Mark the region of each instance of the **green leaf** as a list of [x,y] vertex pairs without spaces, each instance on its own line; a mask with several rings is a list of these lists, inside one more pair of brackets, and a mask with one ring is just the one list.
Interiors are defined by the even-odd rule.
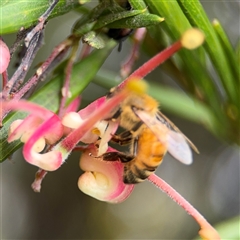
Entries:
[[131,11],[127,11],[116,13],[106,15],[98,18],[96,24],[95,24],[93,29],[98,29],[108,25],[111,23],[116,22],[114,21],[120,20],[126,18],[132,17],[142,13],[146,11],[144,10],[133,10]]
[[[94,11],[94,9],[88,17],[85,16],[79,19],[75,24],[73,28],[73,33],[77,36],[81,36],[93,30],[97,30],[102,28],[115,21],[116,21],[134,16],[140,14],[145,11],[141,10],[123,11],[120,12],[107,14],[103,16],[98,17],[97,20],[91,20],[91,16]],[[96,6],[95,10],[97,8]]]
[[226,57],[223,49],[217,35],[212,26],[202,6],[198,0],[192,1],[178,0],[182,8],[192,25],[197,27],[203,31],[205,35],[205,42],[204,46],[210,57],[220,77],[222,85],[224,88],[227,95],[228,101],[234,104],[239,104],[239,86],[235,84],[235,80],[228,61]]
[[[19,31],[21,27],[27,28],[37,23],[40,16],[46,11],[49,6],[49,1],[44,0],[32,1],[21,0],[13,1],[9,1],[1,1],[0,12],[1,12],[0,21],[0,34],[7,34]],[[51,14],[50,18],[56,17],[62,15],[79,6],[80,5],[78,0],[67,1],[69,0],[60,0]]]
[[119,20],[107,25],[107,27],[112,28],[130,28],[134,29],[136,28],[147,27],[153,25],[158,24],[163,21],[164,21],[164,18],[159,17],[158,15],[146,13],[144,13],[132,17],[126,18]]
[[234,51],[233,47],[230,42],[229,39],[226,34],[220,23],[217,19],[214,19],[212,23],[212,24],[217,35],[218,36],[223,49],[225,52],[225,57],[229,64],[234,75],[234,79],[237,85],[240,83],[240,77],[239,66],[237,62],[237,58]]
[[[220,97],[215,85],[206,70],[204,51],[203,47],[199,48],[191,51],[183,49],[176,54],[173,59],[175,63],[179,70],[183,72],[187,78],[182,85],[184,89],[193,95],[201,96],[202,101],[209,104],[211,103],[214,108],[219,109],[219,99]],[[145,0],[145,1],[151,12],[155,14],[160,15],[165,18],[165,21],[161,24],[161,28],[167,33],[170,38],[171,43],[172,42],[180,39],[181,35],[188,29],[192,28],[190,23],[184,14],[177,1],[177,0],[166,1],[162,0],[154,1],[156,0]],[[217,98],[212,99],[213,94]],[[161,41],[161,37],[160,35],[158,41]],[[157,35],[156,40],[157,42]]]
[[[68,99],[67,104],[68,104],[82,92],[91,81],[107,57],[110,52],[116,45],[115,41],[110,41],[108,45],[104,49],[95,51],[90,55],[74,65],[71,77],[70,90],[72,94],[71,98]],[[54,112],[58,111],[60,100],[60,94],[64,78],[63,72],[54,78],[33,95],[29,100],[42,106]],[[8,157],[18,148],[21,146],[21,142],[17,141],[10,144],[7,141],[7,137],[8,129],[11,123],[15,120],[27,116],[22,112],[16,112],[10,115],[4,120],[3,125],[0,131],[0,150],[0,162],[4,161]]]
[[147,8],[147,7],[144,1],[142,0],[129,0],[130,5],[135,9],[138,10],[142,10]]
[[158,15],[162,16],[165,20],[162,26],[169,35],[173,40],[177,40],[181,37],[182,33],[186,31],[187,29],[191,28],[191,26],[181,9],[179,5],[176,0],[167,1],[163,0],[157,0],[159,1],[153,0],[145,0],[146,4],[151,12]]

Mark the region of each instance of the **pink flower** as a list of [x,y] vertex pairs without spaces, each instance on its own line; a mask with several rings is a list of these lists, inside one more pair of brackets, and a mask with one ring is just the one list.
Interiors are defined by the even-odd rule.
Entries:
[[[99,200],[114,203],[118,203],[123,201],[133,192],[134,184],[123,184],[123,177],[124,165],[119,161],[103,161],[100,156],[107,151],[110,152],[115,150],[108,147],[108,143],[118,126],[117,122],[109,122],[102,120],[111,118],[112,112],[130,92],[123,90],[107,101],[105,96],[95,101],[84,109],[76,112],[78,101],[74,101],[71,106],[64,110],[66,114],[61,118],[56,114],[33,103],[24,101],[17,101],[1,102],[2,111],[0,115],[0,120],[8,110],[23,110],[32,113],[23,120],[17,120],[11,125],[8,140],[10,142],[19,139],[24,142],[23,155],[27,162],[40,168],[36,175],[36,178],[32,186],[35,191],[40,191],[42,179],[46,176],[46,171],[53,171],[59,168],[80,141],[89,144],[85,149],[81,157],[80,166],[85,172],[78,180],[78,187],[85,193]],[[199,31],[193,30],[188,30],[183,35],[181,39],[168,48],[151,59],[131,75],[118,87],[123,89],[127,82],[135,78],[141,79],[172,55],[183,47],[190,49],[197,48],[203,41],[204,37]],[[201,228],[199,234],[205,239],[221,239],[218,234],[196,209],[195,209],[178,193],[165,182],[154,174],[151,174],[147,179],[157,186],[182,207],[198,222]],[[6,45],[0,39],[0,73],[4,72],[7,68],[10,56]],[[98,148],[94,145],[97,141]]]
[[[94,158],[97,154],[97,148],[93,145],[89,145],[89,147],[85,150],[81,156],[80,163],[80,167],[85,173],[81,175],[78,181],[78,186],[80,190],[86,194],[91,196],[101,201],[104,201],[112,203],[118,203],[123,201],[130,195],[134,188],[134,184],[123,184],[123,165],[121,162],[117,161],[110,162],[104,161],[100,158]],[[115,150],[109,147],[108,152]],[[94,156],[90,156],[90,154]]]
[[[53,171],[59,168],[79,142],[92,143],[96,142],[99,137],[101,137],[102,141],[99,146],[99,155],[105,152],[108,146],[107,144],[110,139],[112,134],[117,130],[117,123],[113,123],[109,124],[105,121],[100,121],[103,119],[108,117],[110,111],[115,108],[125,98],[127,93],[126,90],[119,94],[107,101],[103,98],[97,100],[84,109],[78,112],[67,112],[63,118],[61,119],[54,113],[36,104],[25,101],[17,101],[2,102],[1,116],[7,110],[24,110],[32,113],[23,120],[18,120],[13,123],[10,129],[8,140],[10,142],[19,139],[25,143],[23,149],[23,155],[27,162],[47,171]],[[39,153],[44,149],[45,149],[45,153]],[[70,106],[68,110],[73,110]],[[66,137],[64,138],[64,133]]]
[[42,154],[39,153],[45,148],[46,144],[52,145],[58,141],[63,135],[63,130],[64,128],[59,117],[56,114],[33,103],[28,102],[24,101],[15,102],[14,100],[9,102],[3,102],[1,106],[12,109],[19,109],[32,112],[31,114],[23,120],[17,120],[12,123],[9,133],[8,142],[11,142],[18,139],[25,143],[23,149],[23,155],[26,161],[33,165],[37,166],[45,170],[50,171],[56,170],[62,163],[61,154],[57,152],[52,152],[52,151]]

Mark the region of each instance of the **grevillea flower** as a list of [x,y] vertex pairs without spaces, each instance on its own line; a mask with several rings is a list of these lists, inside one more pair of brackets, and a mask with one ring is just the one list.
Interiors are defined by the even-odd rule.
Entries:
[[[40,168],[47,171],[53,171],[59,168],[74,148],[75,148],[79,141],[89,144],[97,141],[99,137],[103,138],[99,145],[99,155],[107,151],[108,146],[107,144],[111,137],[111,134],[114,134],[117,128],[117,123],[113,123],[109,124],[105,121],[100,121],[103,119],[109,117],[109,113],[125,98],[127,94],[126,90],[106,102],[105,96],[97,100],[85,108],[77,112],[73,112],[72,106],[67,109],[68,112],[60,119],[58,115],[36,104],[25,101],[15,101],[1,102],[2,109],[0,115],[1,115],[7,110],[22,110],[30,112],[31,114],[23,120],[18,120],[12,123],[9,132],[8,142],[12,142],[18,139],[25,143],[23,147],[23,155],[27,162]],[[45,149],[44,153],[38,153]],[[72,103],[76,106],[75,102]]]
[[50,171],[56,170],[61,164],[61,157],[58,153],[55,157],[55,153],[51,152],[40,154],[39,153],[44,149],[46,144],[53,144],[61,138],[63,134],[63,126],[58,116],[52,112],[37,105],[36,104],[24,101],[20,101],[16,103],[15,101],[10,101],[8,102],[2,102],[2,107],[4,108],[29,111],[32,113],[28,117],[23,120],[17,120],[11,124],[9,133],[8,142],[11,142],[18,139],[25,143],[23,149],[23,155],[26,161],[33,165],[37,166],[45,170]]
[[[93,145],[89,145],[87,149],[81,154],[80,167],[85,173],[81,175],[78,181],[78,186],[80,190],[86,194],[91,196],[101,201],[104,201],[112,203],[118,203],[124,201],[130,194],[133,190],[134,186],[133,184],[124,184],[122,180],[123,178],[123,165],[121,162],[117,161],[110,162],[104,161],[100,158],[95,158],[90,155],[97,155],[98,149]],[[117,151],[111,148],[108,148],[107,152]]]
[[[74,108],[70,106],[65,112],[66,113],[62,118],[50,111],[30,102],[21,101],[17,102],[11,101],[2,103],[2,110],[3,114],[7,110],[24,110],[31,113],[27,118],[22,121],[17,121],[11,126],[8,141],[10,142],[20,138],[24,143],[23,152],[24,157],[28,162],[45,170],[50,171],[58,169],[67,158],[71,152],[77,145],[80,141],[88,144],[95,143],[100,137],[101,141],[97,144],[99,145],[97,156],[101,155],[108,150],[108,143],[118,126],[118,123],[112,121],[108,122],[102,120],[111,118],[113,109],[115,109],[128,94],[130,90],[121,91],[115,96],[108,100],[104,97],[98,99],[80,111],[76,112],[76,105],[73,101]],[[127,82],[132,79],[139,80],[155,68],[183,46],[191,49],[200,45],[203,40],[202,36],[197,30],[191,30],[183,34],[183,38],[171,46],[151,59],[136,71],[122,83],[119,87],[124,89]]]
[[[11,142],[18,139],[25,143],[23,147],[23,155],[27,162],[40,168],[36,176],[36,178],[32,186],[35,191],[40,191],[42,178],[46,175],[45,171],[53,171],[59,168],[63,163],[71,152],[80,141],[87,144],[94,143],[100,138],[98,149],[94,148],[94,155],[101,155],[108,150],[108,143],[118,126],[117,122],[109,123],[101,119],[109,118],[109,113],[120,104],[130,91],[123,91],[109,100],[104,97],[97,100],[78,112],[74,112],[72,107],[68,108],[66,113],[61,120],[58,115],[33,103],[25,101],[16,101],[2,102],[3,109],[14,110],[22,110],[32,112],[23,120],[15,120],[10,127],[8,141]],[[104,175],[108,182],[98,198],[110,202],[118,202],[122,201],[131,193],[133,186],[123,184],[122,179],[123,167],[121,163],[117,162],[108,165],[108,171],[101,171],[107,164],[91,157],[90,157],[97,165],[90,171],[95,171],[95,175],[103,177],[96,179],[102,181]],[[87,192],[92,194],[97,191],[92,187]],[[94,186],[94,179],[90,178],[89,186]],[[87,189],[83,185],[87,182],[81,181],[81,189]],[[87,179],[85,174],[82,179]],[[83,167],[89,171],[89,167]],[[97,173],[98,170],[103,173]],[[44,149],[43,153],[40,152]]]
[[[33,103],[24,101],[17,101],[1,102],[2,106],[2,114],[8,112],[5,110],[23,110],[32,113],[23,120],[17,120],[10,126],[8,141],[10,142],[19,139],[24,142],[23,155],[27,162],[40,168],[36,175],[36,179],[32,186],[36,191],[40,190],[41,182],[47,171],[54,171],[60,167],[80,141],[89,145],[83,151],[80,162],[80,168],[86,172],[78,179],[78,187],[85,193],[99,200],[114,203],[118,203],[123,201],[130,195],[135,185],[123,183],[123,164],[118,161],[105,162],[101,159],[101,155],[106,152],[111,152],[116,150],[108,147],[108,143],[118,126],[118,122],[102,120],[111,118],[113,111],[124,99],[131,91],[125,87],[129,81],[133,79],[138,80],[142,78],[176,52],[183,47],[192,49],[202,44],[204,37],[199,31],[191,30],[183,34],[182,39],[178,41],[168,48],[151,59],[131,75],[118,86],[121,91],[110,99],[103,97],[97,100],[78,112],[76,112],[77,105],[75,100],[72,105],[65,110],[65,115],[61,118],[56,114]],[[151,174],[148,179],[167,194],[187,211],[199,224],[201,228],[200,235],[206,239],[220,239],[219,235],[211,226],[191,205],[166,183],[155,175]]]

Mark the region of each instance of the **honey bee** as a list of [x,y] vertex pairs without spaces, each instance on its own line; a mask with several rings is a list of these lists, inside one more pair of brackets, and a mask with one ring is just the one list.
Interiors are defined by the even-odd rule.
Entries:
[[[159,103],[153,98],[146,94],[130,94],[122,103],[113,116],[112,121],[119,121],[119,125],[127,130],[118,135],[113,135],[112,141],[121,145],[130,145],[130,149],[129,154],[118,152],[110,152],[102,155],[103,160],[110,161],[114,161],[119,160],[124,163],[124,167],[123,182],[129,184],[134,184],[144,181],[148,176],[152,174],[161,163],[167,151],[178,160],[185,164],[192,164],[192,153],[189,146],[198,153],[197,149],[189,139],[164,115],[158,110]],[[113,90],[109,97],[117,91]]]

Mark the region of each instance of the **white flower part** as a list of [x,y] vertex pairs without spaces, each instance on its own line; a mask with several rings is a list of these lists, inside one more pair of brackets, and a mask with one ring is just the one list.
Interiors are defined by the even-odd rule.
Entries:
[[97,156],[101,156],[102,154],[106,153],[106,152],[108,148],[108,143],[103,143],[103,141],[100,141],[99,149],[98,152]]
[[[104,134],[107,127],[108,123],[107,121],[100,121],[96,123],[91,130],[90,130],[81,138],[81,142],[87,143],[87,144],[96,142],[98,139],[98,137],[102,137]],[[73,129],[75,129],[81,126],[81,124],[85,121],[87,121],[87,119],[83,120],[80,115],[76,112],[68,112],[62,119],[62,121],[61,121],[64,126]]]
[[20,139],[22,143],[23,142],[24,143],[28,141],[28,140],[31,136],[33,132],[32,129],[31,131],[27,131],[23,133]]
[[17,120],[12,123],[10,128],[8,138],[8,142],[11,142],[19,139],[23,142],[26,142],[42,121],[41,119],[33,115],[29,115],[23,120]]
[[42,169],[48,171],[54,171],[58,169],[61,165],[63,161],[62,160],[62,154],[59,152],[55,151],[51,151],[44,154],[40,154],[31,149],[31,155],[30,155],[24,158],[31,164],[37,166]]
[[40,138],[35,142],[33,147],[33,151],[37,152],[41,152],[44,148],[46,144],[46,142],[44,138],[42,137]]
[[[84,178],[79,179],[78,184],[79,189],[86,194],[96,198],[99,199],[101,198],[103,193],[101,192],[107,190],[109,187],[109,182],[107,178],[104,174],[97,172],[85,172],[84,174]],[[91,190],[94,189],[94,191]]]
[[[41,152],[44,148],[46,144],[46,140],[42,137],[40,138],[34,143],[33,150],[36,152]],[[20,137],[21,142],[26,143],[31,136],[33,132],[34,131],[26,131],[21,137],[21,139]]]
[[100,134],[98,135],[102,138],[105,132],[108,125],[108,122],[104,120],[98,122],[93,126],[98,129]]
[[89,143],[93,143],[97,141],[99,137],[102,137],[108,124],[108,122],[106,121],[100,121],[96,123],[92,129],[85,134],[81,140],[83,142],[89,144]]
[[107,126],[103,134],[101,134],[101,139],[99,145],[98,152],[97,156],[100,156],[107,151],[108,147],[108,143],[111,139],[112,138],[112,134],[116,134],[115,133],[118,127],[118,123],[116,122],[114,122],[110,121]]
[[[97,148],[92,147],[84,152],[81,157],[80,163],[80,167],[84,172],[80,177],[78,181],[78,186],[80,190],[86,194],[99,200],[108,202],[113,203],[118,203],[123,201],[129,196],[133,189],[135,185],[128,184],[124,184],[122,178],[123,180],[123,164],[117,161],[111,162],[104,161],[99,158],[95,158],[97,152]],[[89,156],[89,153],[93,154],[93,156]]]
[[61,121],[64,126],[74,129],[78,128],[82,123],[84,121],[77,112],[70,112],[66,114],[62,119],[62,121]]
[[[14,131],[23,121],[22,119],[17,119],[19,120],[14,120],[16,121],[12,122],[9,128],[8,135],[11,135]],[[11,141],[19,139],[21,137],[21,133],[19,134],[17,134],[15,135],[13,140]]]
[[61,90],[62,96],[65,97],[67,96],[69,99],[72,95],[72,94],[69,90],[66,95],[66,89],[64,86]]

